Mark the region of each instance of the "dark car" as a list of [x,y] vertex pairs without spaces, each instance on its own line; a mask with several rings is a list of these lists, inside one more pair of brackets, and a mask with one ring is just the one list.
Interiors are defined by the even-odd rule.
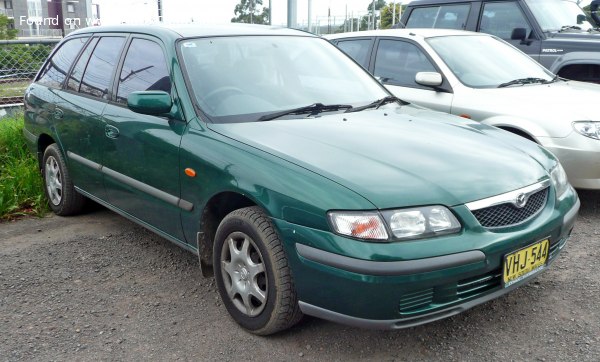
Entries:
[[223,303],[236,322],[253,333],[270,334],[292,326],[305,314],[358,326],[377,328],[399,328],[438,320],[511,291],[554,262],[565,245],[575,222],[579,201],[558,160],[544,148],[499,129],[406,104],[391,95],[377,80],[325,39],[295,30],[245,25],[216,27],[101,27],[74,32],[61,42],[26,92],[25,134],[31,150],[38,155],[50,207],[60,216],[78,213],[88,197],[198,255],[203,272],[209,273],[212,267]]
[[[439,28],[465,30],[482,32],[494,35],[512,44],[536,60],[552,72],[568,79],[600,83],[600,32],[595,27],[600,19],[593,13],[594,21],[590,20],[574,1],[564,0],[520,0],[498,1],[474,0],[415,0],[409,3],[401,18],[401,23],[408,28]],[[593,8],[597,8],[598,1],[594,1]]]

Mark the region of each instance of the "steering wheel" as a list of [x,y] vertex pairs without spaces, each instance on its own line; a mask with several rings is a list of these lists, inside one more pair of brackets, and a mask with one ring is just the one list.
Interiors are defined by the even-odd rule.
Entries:
[[217,98],[218,95],[222,95],[219,103],[223,101],[223,100],[231,95],[238,94],[242,94],[246,93],[239,88],[232,86],[223,86],[215,89],[211,91],[203,97],[203,102],[211,107],[212,98]]

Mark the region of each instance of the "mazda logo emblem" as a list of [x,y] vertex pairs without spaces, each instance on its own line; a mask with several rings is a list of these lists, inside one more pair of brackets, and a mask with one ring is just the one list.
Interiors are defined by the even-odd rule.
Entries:
[[520,194],[516,197],[514,205],[515,204],[518,208],[521,208],[525,206],[527,202],[527,196],[524,194]]

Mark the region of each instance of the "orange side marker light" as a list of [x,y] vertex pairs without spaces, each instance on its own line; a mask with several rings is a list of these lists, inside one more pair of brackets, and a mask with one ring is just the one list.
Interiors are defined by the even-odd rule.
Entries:
[[196,171],[190,168],[186,168],[185,170],[185,174],[190,177],[195,177],[196,175]]

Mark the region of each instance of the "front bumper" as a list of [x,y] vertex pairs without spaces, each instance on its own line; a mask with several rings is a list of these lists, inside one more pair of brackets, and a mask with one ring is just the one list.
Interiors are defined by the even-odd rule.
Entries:
[[[329,233],[287,224],[280,220],[276,221],[284,239],[300,302],[300,307],[303,313],[332,321],[355,326],[380,329],[394,329],[415,326],[448,317],[500,296],[527,282],[531,277],[504,289],[501,284],[501,264],[503,255],[544,238],[549,238],[551,243],[548,265],[554,261],[564,246],[573,227],[580,204],[576,195],[572,189],[561,203],[561,208],[547,207],[538,217],[515,230],[509,229],[502,232],[490,232],[480,227],[459,235],[412,242],[388,243],[381,244],[360,242],[338,237]],[[419,252],[441,251],[439,255],[418,258]],[[339,246],[345,242],[348,247],[343,250]],[[358,259],[358,255],[369,256]],[[453,245],[455,252],[449,252]]]
[[568,176],[569,181],[576,189],[600,189],[600,140],[596,140],[579,134],[573,131],[569,136],[562,138],[539,137],[538,142],[558,158],[563,166]]

